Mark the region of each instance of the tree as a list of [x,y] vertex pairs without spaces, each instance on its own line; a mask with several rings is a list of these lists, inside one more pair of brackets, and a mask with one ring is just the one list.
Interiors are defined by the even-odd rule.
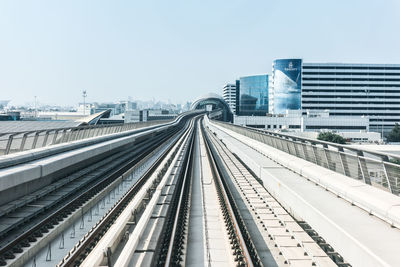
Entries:
[[346,140],[341,136],[337,134],[335,134],[331,132],[320,132],[317,138],[319,140],[321,140],[336,143],[341,144],[345,144],[346,142]]
[[390,159],[389,162],[394,163],[400,165],[400,160],[398,159]]
[[396,123],[394,127],[388,135],[387,137],[387,141],[390,142],[400,142],[400,127],[398,123]]

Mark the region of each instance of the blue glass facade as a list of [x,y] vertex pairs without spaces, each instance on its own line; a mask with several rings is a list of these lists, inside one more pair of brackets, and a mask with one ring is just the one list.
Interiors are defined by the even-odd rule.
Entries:
[[268,112],[268,75],[256,75],[254,76],[248,76],[240,78],[239,101],[239,111],[240,115],[250,116],[253,115],[266,115]]
[[302,59],[280,59],[273,62],[274,95],[273,102],[273,110],[275,114],[282,114],[286,113],[286,109],[297,110],[301,109],[301,73]]

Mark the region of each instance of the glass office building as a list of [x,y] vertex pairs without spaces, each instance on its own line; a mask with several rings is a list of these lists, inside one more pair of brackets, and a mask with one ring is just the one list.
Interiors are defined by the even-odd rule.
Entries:
[[285,114],[287,110],[297,110],[301,109],[301,77],[302,59],[278,59],[273,62],[273,86],[274,90],[273,95],[273,113],[278,114]]
[[262,75],[257,75],[251,76],[241,77],[239,81],[240,86],[238,91],[239,95],[239,101],[238,110],[240,115],[247,116],[260,116],[268,114],[268,77],[267,73]]

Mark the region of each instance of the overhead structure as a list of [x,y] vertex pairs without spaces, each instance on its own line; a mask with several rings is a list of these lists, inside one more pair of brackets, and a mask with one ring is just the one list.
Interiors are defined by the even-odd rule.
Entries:
[[217,119],[228,122],[232,122],[233,118],[233,114],[227,102],[220,96],[214,93],[209,93],[198,98],[193,102],[191,106],[191,110],[202,109],[203,109],[209,112],[209,116],[215,118],[213,119]]
[[109,118],[112,110],[110,109],[108,109],[85,117],[75,121],[77,122],[81,122],[80,126],[85,125],[96,125],[101,118]]

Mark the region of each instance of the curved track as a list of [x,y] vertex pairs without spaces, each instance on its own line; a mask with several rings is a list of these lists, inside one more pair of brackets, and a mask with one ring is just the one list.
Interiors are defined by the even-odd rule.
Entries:
[[84,167],[74,172],[52,184],[30,195],[25,196],[26,200],[21,206],[13,206],[1,214],[0,221],[0,266],[4,266],[24,252],[41,237],[50,231],[57,225],[87,202],[91,198],[107,188],[111,184],[119,177],[134,166],[153,151],[157,149],[160,145],[183,131],[186,120],[182,120],[181,122],[165,131],[155,133],[143,138],[139,138],[138,142],[114,153],[105,157],[97,162]]
[[[204,130],[200,121],[197,124],[198,129],[197,133],[203,144],[207,154],[207,159],[211,168],[214,191],[212,188],[204,189],[209,192],[202,194],[216,194],[216,198],[219,202],[217,206],[224,219],[219,222],[223,224],[222,228],[224,233],[229,240],[225,245],[227,251],[234,255],[233,260],[240,266],[261,266],[261,263],[239,211],[224,180],[224,178],[215,161],[216,156],[210,148],[212,144]],[[177,197],[176,204],[173,209],[168,220],[170,222],[167,226],[168,231],[164,232],[164,240],[161,241],[162,247],[159,251],[158,259],[156,262],[158,266],[177,266],[183,264],[187,255],[186,246],[188,230],[187,228],[189,207],[190,187],[190,180],[192,173],[195,149],[193,147],[195,143],[193,138],[187,161],[185,163],[185,170],[179,190],[176,195]],[[213,260],[208,258],[209,265]],[[205,252],[208,255],[212,252]]]
[[[26,204],[28,206],[52,197],[53,192],[60,194],[37,214],[31,214],[19,223],[0,232],[4,237],[10,233],[19,233],[14,236],[2,239],[4,246],[0,248],[0,264],[4,263],[21,253],[29,246],[86,203],[111,186],[115,186],[116,179],[127,176],[137,166],[145,161],[149,161],[148,168],[127,190],[121,197],[94,225],[59,262],[58,266],[129,266],[140,265],[163,266],[193,266],[197,265],[210,266],[275,266],[305,263],[316,266],[336,266],[315,242],[266,190],[255,175],[237,158],[222,143],[205,125],[201,116],[190,115],[175,126],[159,133],[154,133],[138,141],[135,146],[118,151],[96,163],[74,172],[67,180],[63,180],[41,197]],[[288,256],[292,252],[299,256],[295,259]],[[9,213],[17,212],[25,207],[19,207]],[[318,254],[318,258],[311,255],[311,251]],[[148,160],[150,155],[155,155],[152,161]]]

